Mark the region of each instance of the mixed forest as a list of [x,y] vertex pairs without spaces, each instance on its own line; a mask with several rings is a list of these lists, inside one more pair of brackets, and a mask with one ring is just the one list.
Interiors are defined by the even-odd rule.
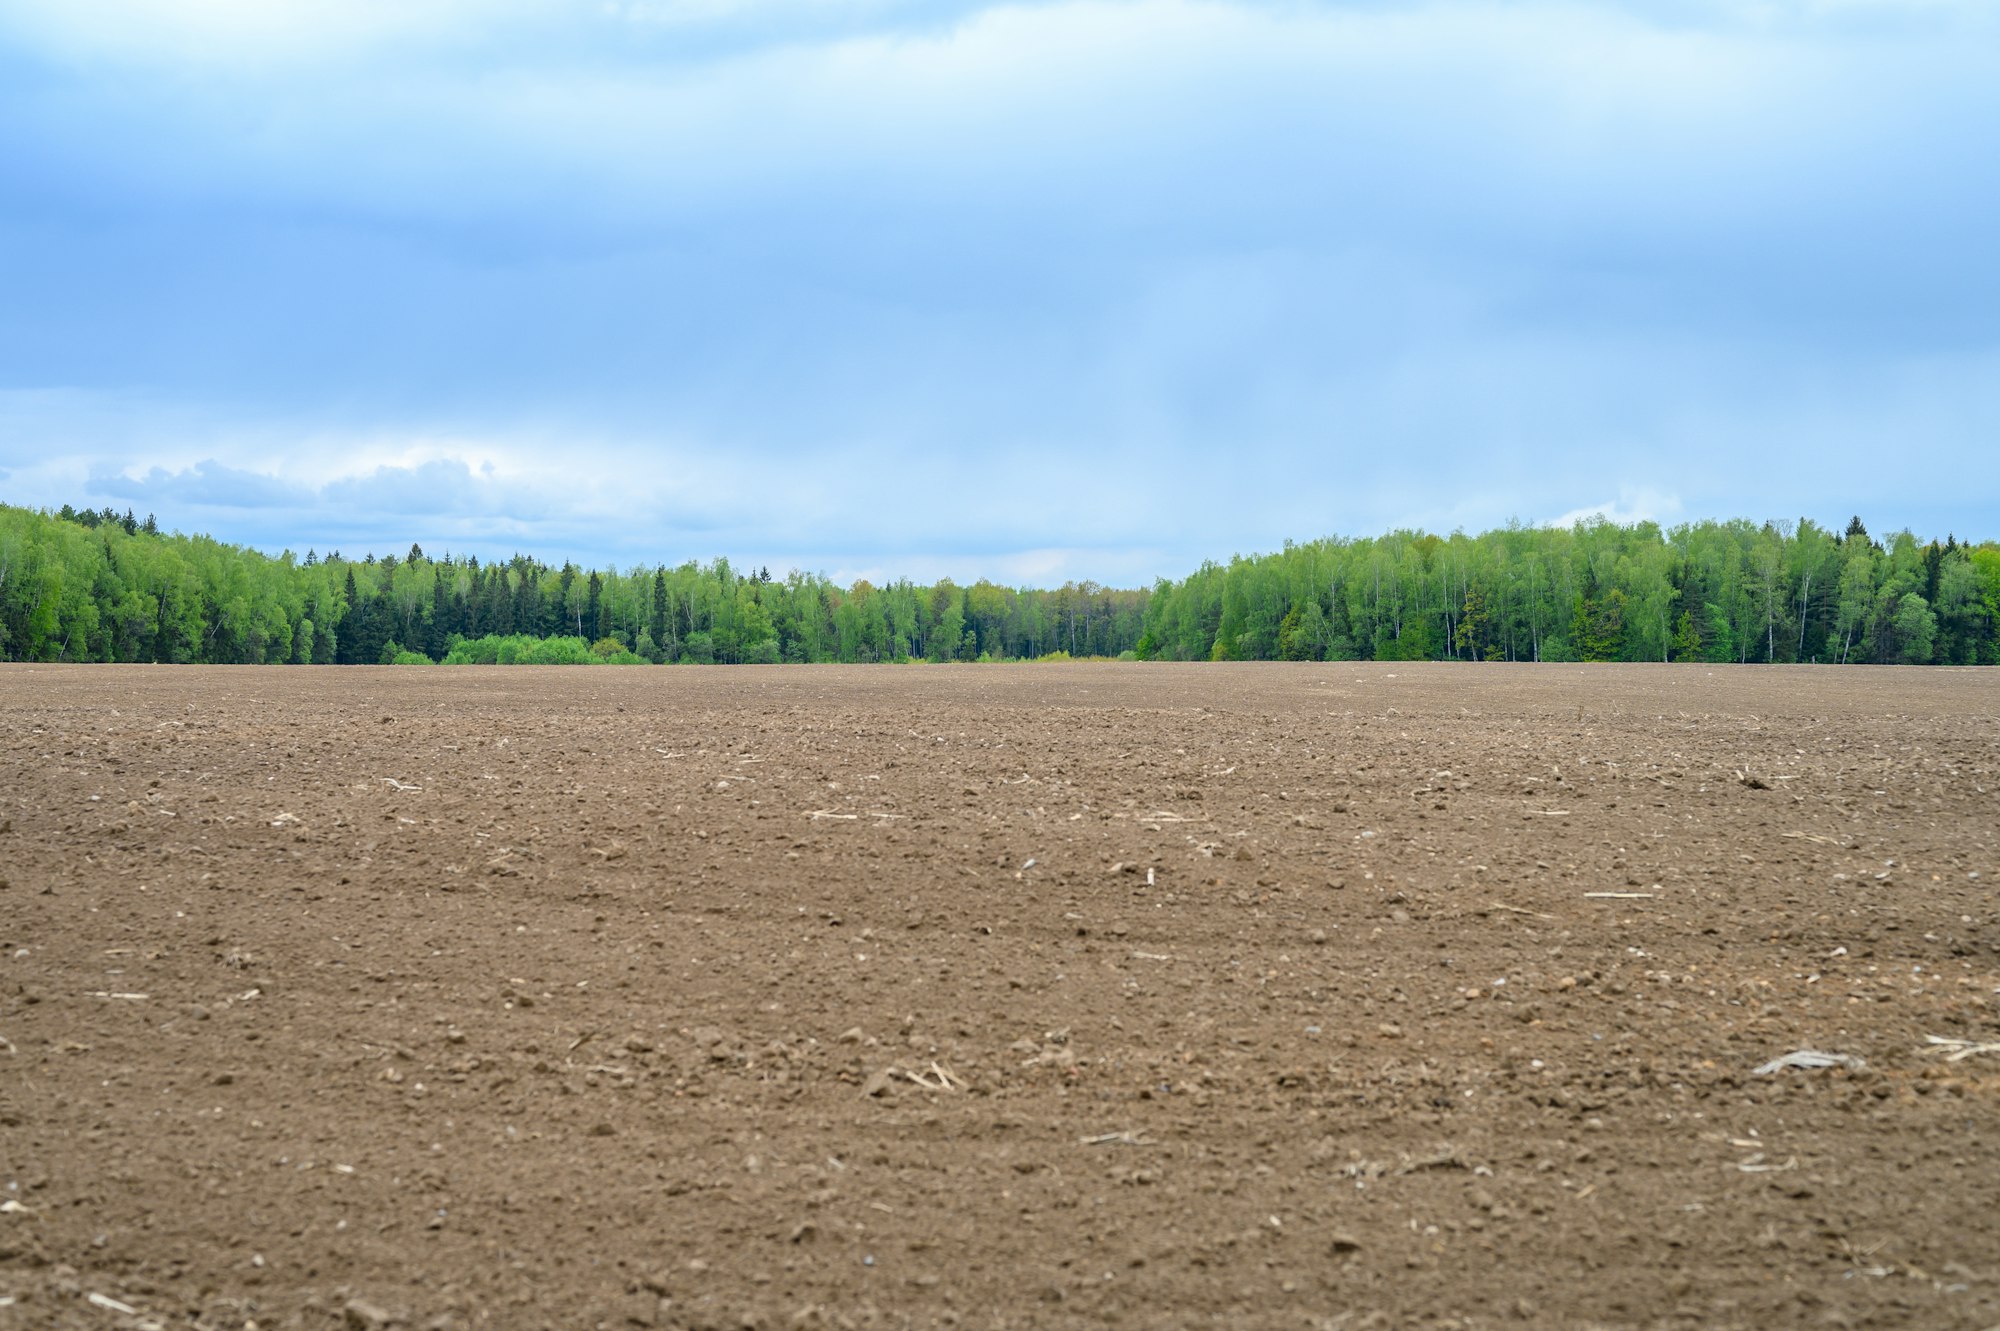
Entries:
[[0,660],[296,664],[757,663],[1002,660],[1097,656],[1177,660],[1386,660],[1787,662],[2000,665],[2000,543],[1924,542],[1906,531],[1875,539],[1857,517],[1842,531],[1811,523],[1581,524],[1571,528],[1513,526],[1475,536],[1401,531],[1374,538],[1329,538],[1203,566],[1184,579],[1128,591],[1075,582],[1051,589],[1009,588],[989,582],[839,586],[820,575],[740,570],[727,560],[598,570],[516,556],[505,562],[428,555],[415,544],[403,555],[275,554],[173,532],[111,509],[47,511],[0,505]]

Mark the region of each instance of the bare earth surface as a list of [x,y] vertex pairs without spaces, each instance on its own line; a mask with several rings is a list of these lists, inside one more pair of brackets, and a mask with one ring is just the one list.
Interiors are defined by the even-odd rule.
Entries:
[[[2000,671],[1354,665],[477,670],[0,667],[0,1327],[747,1327],[1992,1326],[2000,1322],[2000,1047],[2000,803]],[[1752,1071],[1802,1048],[1864,1064]]]

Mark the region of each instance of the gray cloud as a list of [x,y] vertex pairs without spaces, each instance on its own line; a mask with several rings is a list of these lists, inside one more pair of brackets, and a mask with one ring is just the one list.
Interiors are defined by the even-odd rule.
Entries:
[[307,0],[282,24],[255,6],[35,3],[0,17],[0,454],[14,491],[70,501],[65,486],[181,514],[226,536],[314,544],[445,540],[623,560],[723,553],[836,568],[1007,566],[1131,579],[1319,533],[1528,520],[1652,496],[1692,517],[1882,508],[1966,530],[2000,530],[2000,480],[1985,459],[2000,423],[2000,263],[1984,230],[2000,208],[1991,126],[2000,119],[1999,21],[1990,5],[1865,0],[1311,4],[1146,0],[1019,5],[620,3]]
[[85,488],[89,494],[147,504],[236,509],[298,508],[312,501],[311,492],[262,473],[231,467],[208,458],[185,470],[173,471],[155,466],[137,478],[110,467],[93,467]]
[[336,480],[321,487],[316,497],[321,506],[383,515],[416,516],[480,516],[521,523],[534,523],[559,514],[546,496],[530,488],[500,482],[475,473],[465,461],[432,460],[410,466],[379,466],[364,475]]
[[156,466],[137,476],[104,464],[92,467],[86,487],[90,494],[144,502],[203,508],[303,511],[346,511],[386,518],[474,517],[529,525],[561,515],[561,509],[536,487],[479,473],[461,459],[435,459],[409,465],[381,465],[365,472],[313,485],[209,458],[177,471]]

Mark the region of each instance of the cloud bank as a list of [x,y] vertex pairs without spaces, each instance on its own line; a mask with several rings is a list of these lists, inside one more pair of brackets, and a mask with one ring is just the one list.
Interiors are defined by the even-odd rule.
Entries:
[[1064,0],[1034,5],[451,0],[428,4],[125,0],[86,5],[0,4],[0,283],[0,499],[37,504],[121,499],[231,540],[396,548],[410,541],[619,561],[713,556],[928,575],[986,567],[1139,582],[1291,538],[1579,515],[1790,517],[2000,534],[2000,471],[1984,461],[2000,417],[2000,265],[1984,230],[2000,209],[2000,18],[1975,3],[1217,3],[1213,0]]

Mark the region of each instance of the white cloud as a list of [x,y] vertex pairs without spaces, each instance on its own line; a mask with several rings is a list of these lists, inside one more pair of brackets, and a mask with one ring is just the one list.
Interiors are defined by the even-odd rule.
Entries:
[[[1415,242],[1444,231],[1545,244],[1592,227],[1698,238],[1728,226],[1768,226],[1849,203],[1824,197],[1828,179],[1853,170],[1926,81],[1973,86],[2000,77],[2000,57],[1970,43],[1952,67],[1873,71],[1874,49],[1723,18],[1688,21],[1685,6],[1588,7],[1552,0],[1351,6],[1229,3],[1218,0],[1088,0],[953,10],[915,3],[884,8],[879,28],[791,31],[786,15],[822,12],[813,2],[668,5],[657,14],[736,13],[761,23],[759,40],[722,47],[624,34],[653,22],[654,9],[527,0],[350,0],[0,2],[0,22],[35,44],[159,63],[233,61],[231,92],[167,82],[157,124],[183,130],[115,169],[169,198],[243,190],[360,215],[486,226],[498,217],[651,236],[650,228],[760,221],[786,208],[895,216],[934,206],[1035,226],[1129,230],[1255,228],[1302,240],[1364,231],[1386,214]],[[476,46],[477,59],[442,50],[453,42]],[[339,53],[375,53],[356,71]]]
[[1540,524],[1547,527],[1565,528],[1600,518],[1613,524],[1628,525],[1646,521],[1669,525],[1682,515],[1682,503],[1677,495],[1645,487],[1620,487],[1617,499],[1578,507]]
[[0,6],[0,28],[22,42],[69,60],[107,60],[138,65],[258,66],[271,62],[293,65],[345,59],[357,53],[401,43],[474,42],[484,33],[511,28],[532,17],[549,15],[557,7],[553,0],[87,0],[9,0]]
[[[1998,21],[1989,0],[1640,0],[1592,5],[1556,0],[1514,4],[1493,0],[1390,0],[1365,6],[1269,3],[1265,0],[1065,0],[1046,4],[981,0],[87,0],[0,0],[0,31],[31,47],[70,59],[109,59],[143,65],[257,66],[261,63],[308,64],[405,49],[472,49],[511,56],[510,64],[582,52],[606,59],[672,57],[672,47],[631,43],[636,35],[729,27],[752,30],[771,46],[843,40],[873,30],[904,35],[947,29],[964,54],[948,65],[954,77],[1000,67],[976,53],[1005,54],[992,44],[1011,32],[1069,35],[1041,52],[1047,61],[1006,59],[1035,88],[1045,76],[1066,77],[1079,53],[1099,59],[1126,50],[1141,64],[1182,46],[1192,30],[1223,37],[1226,59],[1232,31],[1284,30],[1307,38],[1291,55],[1307,62],[1325,59],[1328,37],[1354,49],[1358,33],[1379,59],[1435,48],[1439,36],[1464,35],[1473,50],[1497,40],[1502,55],[1527,42],[1572,74],[1568,87],[1621,93],[1621,77],[1639,64],[1666,76],[1699,72],[1706,92],[1720,70],[1707,63],[1721,40],[1771,33],[1845,32],[1848,25],[1991,30]],[[1604,36],[1617,30],[1653,33],[1642,53]],[[967,45],[961,35],[991,19],[998,29]]]
[[875,20],[898,14],[919,16],[938,7],[919,0],[604,0],[599,10],[606,17],[644,28],[685,29],[731,23],[755,22],[776,27],[803,27],[808,30],[825,25]]
[[1206,0],[1074,0],[1062,5],[988,7],[940,33],[863,35],[816,45],[784,45],[691,70],[637,65],[580,72],[545,71],[485,80],[472,92],[485,113],[523,137],[542,134],[618,160],[672,162],[675,151],[726,143],[731,153],[789,145],[801,157],[833,148],[866,156],[948,144],[963,151],[1007,143],[1058,161],[1113,139],[1176,138],[1175,148],[1201,150],[1248,119],[1280,132],[1284,115],[1347,122],[1347,133],[1370,135],[1385,103],[1420,112],[1415,124],[1444,134],[1538,138],[1549,152],[1567,152],[1578,135],[1610,139],[1641,122],[1688,137],[1727,126],[1736,142],[1756,141],[1762,131],[1744,112],[1784,99],[1809,72],[1797,51],[1751,37],[1657,26],[1634,16],[1551,4],[1355,9],[1257,7]]
[[[550,556],[668,558],[715,553],[840,570],[1139,580],[1298,537],[1408,525],[1487,527],[1515,515],[1738,516],[1745,507],[1909,506],[1952,473],[1955,502],[1994,505],[1983,454],[2000,423],[1991,335],[1991,125],[2000,43],[1952,40],[1987,20],[1972,5],[1696,0],[1593,6],[1549,0],[1345,4],[1114,0],[988,6],[875,0],[295,0],[0,0],[0,38],[52,62],[0,94],[0,217],[47,225],[0,251],[0,354],[12,384],[87,383],[105,392],[0,393],[0,464],[13,502],[83,502],[89,484],[182,507],[182,524],[261,528],[303,544],[494,539]],[[1939,461],[1929,474],[1880,464],[1898,446]]]

